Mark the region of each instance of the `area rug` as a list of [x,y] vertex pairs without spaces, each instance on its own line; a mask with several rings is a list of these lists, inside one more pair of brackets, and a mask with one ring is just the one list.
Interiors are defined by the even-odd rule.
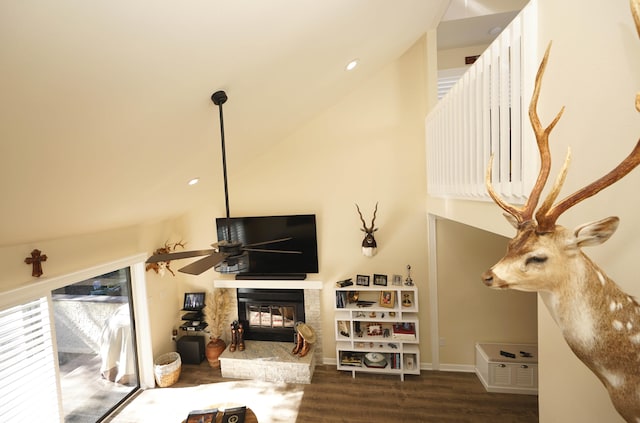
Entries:
[[288,423],[296,421],[299,407],[304,393],[303,386],[291,384],[254,381],[238,381],[222,382],[189,387],[170,387],[145,390],[134,398],[130,403],[115,416],[106,421],[116,423],[134,423],[147,422],[162,423],[166,422],[179,423],[186,419],[189,411],[215,406],[220,408],[244,405],[251,408],[260,423]]

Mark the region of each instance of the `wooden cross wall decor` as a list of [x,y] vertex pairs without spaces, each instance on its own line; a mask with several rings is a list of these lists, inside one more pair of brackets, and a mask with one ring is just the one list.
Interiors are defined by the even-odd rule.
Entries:
[[47,260],[47,256],[42,254],[40,250],[34,249],[31,253],[31,257],[28,257],[24,260],[26,264],[32,264],[32,277],[40,277],[43,273],[42,266],[42,262]]

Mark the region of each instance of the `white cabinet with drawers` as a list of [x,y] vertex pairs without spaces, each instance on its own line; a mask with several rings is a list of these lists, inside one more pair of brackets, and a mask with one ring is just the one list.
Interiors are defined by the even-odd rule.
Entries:
[[488,392],[527,394],[538,395],[538,361],[537,344],[476,343],[476,373]]

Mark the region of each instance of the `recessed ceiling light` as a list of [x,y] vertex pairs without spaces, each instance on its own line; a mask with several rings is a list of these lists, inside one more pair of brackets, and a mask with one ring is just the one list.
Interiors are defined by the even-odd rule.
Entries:
[[198,183],[199,182],[199,178],[195,177],[197,178],[194,178],[190,180],[189,180],[188,184],[190,185],[194,185]]
[[489,35],[494,36],[498,35],[502,30],[502,27],[498,26],[491,28],[488,32]]
[[351,61],[346,65],[346,70],[349,71],[350,71],[357,67],[358,63],[358,61],[359,60],[355,59]]

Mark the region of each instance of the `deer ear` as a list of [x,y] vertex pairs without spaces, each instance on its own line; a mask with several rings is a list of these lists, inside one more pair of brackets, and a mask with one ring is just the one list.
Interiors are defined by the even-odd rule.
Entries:
[[597,221],[588,223],[576,228],[574,232],[576,245],[580,247],[598,245],[603,243],[609,239],[617,229],[619,222],[619,218],[614,216]]
[[519,229],[519,224],[516,218],[510,214],[506,213],[502,213],[505,218],[509,223],[512,226],[517,230]]

